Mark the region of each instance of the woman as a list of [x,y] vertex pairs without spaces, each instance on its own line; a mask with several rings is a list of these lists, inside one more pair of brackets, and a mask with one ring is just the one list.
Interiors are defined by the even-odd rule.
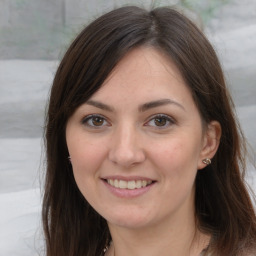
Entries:
[[245,160],[245,149],[244,140],[232,110],[233,104],[226,88],[223,73],[213,48],[198,28],[177,11],[167,8],[160,8],[149,11],[136,7],[123,7],[101,16],[82,31],[71,45],[60,64],[52,86],[46,125],[47,168],[43,206],[43,218],[47,256],[70,255],[80,256],[173,255],[196,256],[203,255],[220,256],[255,255],[256,227],[255,212],[244,182]]

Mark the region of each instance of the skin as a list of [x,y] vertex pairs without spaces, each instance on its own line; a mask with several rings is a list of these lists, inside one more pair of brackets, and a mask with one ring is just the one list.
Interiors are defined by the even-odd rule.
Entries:
[[[196,229],[194,211],[194,184],[196,173],[205,167],[203,159],[213,157],[217,149],[221,131],[220,125],[214,121],[204,127],[198,110],[190,92],[179,71],[169,59],[153,48],[144,48],[133,49],[122,59],[100,89],[91,97],[89,101],[79,107],[68,121],[66,129],[66,140],[71,159],[75,179],[80,190],[92,207],[108,221],[113,243],[107,255],[129,255],[199,255],[201,250],[206,246],[210,236],[202,234]],[[107,177],[128,180],[146,179],[154,181],[145,192],[135,196],[128,189],[125,195],[114,192],[106,182]]]

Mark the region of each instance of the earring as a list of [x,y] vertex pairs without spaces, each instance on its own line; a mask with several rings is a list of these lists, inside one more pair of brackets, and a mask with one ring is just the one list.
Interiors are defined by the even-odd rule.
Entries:
[[211,159],[207,158],[205,159],[203,159],[202,162],[207,165],[210,165],[211,163]]
[[72,157],[68,156],[68,159],[71,164],[71,158]]

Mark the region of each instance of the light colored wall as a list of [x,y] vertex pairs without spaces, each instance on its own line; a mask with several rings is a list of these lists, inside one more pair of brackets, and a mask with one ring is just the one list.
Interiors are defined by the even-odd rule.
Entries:
[[62,33],[63,29],[63,0],[0,0],[0,59],[17,58],[32,59],[56,58],[56,54],[58,53],[58,48],[61,44]]
[[[250,6],[254,0],[247,0],[243,1],[235,0],[144,0],[50,0],[0,0],[0,59],[12,59],[16,58],[23,59],[59,59],[72,39],[81,28],[83,26],[96,17],[114,7],[122,6],[128,4],[137,4],[149,7],[152,3],[156,6],[163,5],[181,5],[194,8],[202,16],[205,21],[212,20],[211,27],[212,30],[226,27],[232,29],[226,24],[232,24],[229,19],[234,20],[234,13],[236,6],[243,2],[244,6],[248,6],[247,8],[243,8],[244,12],[236,15],[235,18],[240,25],[245,19],[249,11],[248,20],[253,20],[254,11]],[[232,2],[230,11],[225,13],[228,17],[220,17],[219,13],[225,4]]]
[[[255,104],[256,86],[255,78],[256,68],[256,0],[154,0],[40,0],[0,0],[0,59],[42,59],[53,60],[60,59],[64,53],[67,47],[78,32],[89,22],[101,14],[113,8],[129,4],[139,4],[148,8],[153,2],[154,6],[173,5],[181,5],[193,9],[192,15],[198,21],[202,23],[205,28],[206,33],[210,40],[214,45],[227,73],[230,83],[236,89],[234,94],[235,100],[240,105]],[[248,96],[241,97],[244,93],[239,93],[246,88],[248,92]]]
[[[226,71],[229,80],[235,90],[234,96],[239,105],[255,104],[256,86],[255,87],[256,57],[256,0],[154,0],[39,0],[0,0],[0,59],[34,59],[53,60],[60,59],[63,55],[67,47],[75,36],[85,25],[96,17],[113,8],[129,4],[138,4],[148,8],[153,2],[154,6],[173,5],[180,5],[193,9],[192,16],[204,26],[206,33],[210,40],[214,45]],[[244,93],[239,93],[246,88],[248,92],[248,96],[241,97],[240,94],[245,95]]]
[[[63,50],[80,28],[93,18],[105,11],[119,5],[125,4],[128,1],[100,0],[13,0],[0,0],[0,59],[11,59],[15,58],[28,59],[55,59],[59,58]],[[140,1],[129,1],[134,4]],[[150,1],[143,1],[144,4]]]

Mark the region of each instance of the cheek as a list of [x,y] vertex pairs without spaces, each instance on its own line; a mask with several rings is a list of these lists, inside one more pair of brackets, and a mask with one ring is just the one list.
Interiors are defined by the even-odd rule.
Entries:
[[182,176],[189,172],[193,173],[197,170],[197,166],[199,154],[199,147],[198,142],[187,139],[181,139],[177,138],[172,140],[168,143],[168,141],[151,148],[155,148],[151,152],[152,157],[154,157],[154,162],[168,175],[173,175]]
[[83,194],[85,190],[93,184],[98,175],[98,171],[103,162],[105,158],[105,151],[104,147],[98,145],[98,143],[94,143],[87,141],[81,141],[73,140],[68,146],[69,151],[71,158],[74,177],[79,188]]
[[73,168],[74,167],[90,169],[93,169],[94,164],[95,166],[101,162],[105,154],[104,146],[99,144],[99,143],[86,140],[72,140],[72,141],[68,146],[69,151],[72,161]]
[[72,166],[74,178],[79,189],[82,194],[86,199],[90,203],[94,201],[96,193],[95,192],[95,185],[97,181],[99,167],[102,160],[101,156],[101,152],[94,144],[86,143],[77,144],[70,148],[70,152],[72,161]]

